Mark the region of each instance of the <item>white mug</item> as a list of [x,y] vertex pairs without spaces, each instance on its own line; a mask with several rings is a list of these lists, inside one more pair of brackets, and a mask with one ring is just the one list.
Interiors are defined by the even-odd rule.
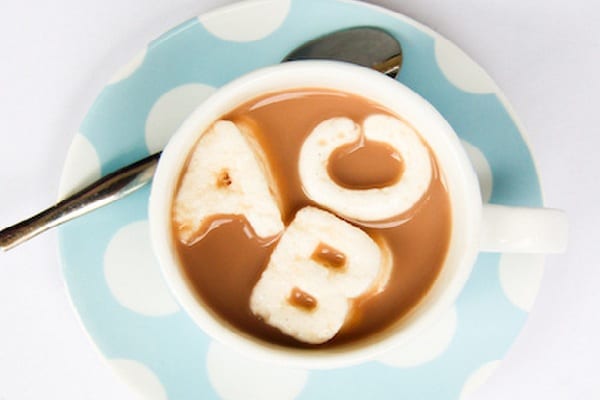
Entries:
[[[351,365],[368,360],[393,347],[401,346],[439,318],[441,314],[453,305],[469,276],[479,251],[551,253],[565,251],[567,232],[566,216],[562,211],[550,209],[509,207],[482,203],[477,177],[456,133],[436,109],[420,96],[402,84],[372,70],[344,63],[329,61],[302,61],[281,64],[252,72],[224,86],[197,108],[184,122],[169,142],[162,155],[153,181],[149,209],[149,217],[153,247],[168,285],[181,306],[206,333],[215,339],[251,357],[306,368],[331,368]],[[323,88],[359,95],[381,105],[410,123],[421,135],[434,153],[448,190],[451,205],[452,223],[449,248],[442,268],[432,287],[411,312],[389,328],[356,342],[330,348],[300,349],[271,344],[241,332],[219,317],[200,301],[188,284],[178,263],[172,234],[171,205],[178,180],[190,152],[200,136],[215,120],[244,103],[266,93],[299,88]]]

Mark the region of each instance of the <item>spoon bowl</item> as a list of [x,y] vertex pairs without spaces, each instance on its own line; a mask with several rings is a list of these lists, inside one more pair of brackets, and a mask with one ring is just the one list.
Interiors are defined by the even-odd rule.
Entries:
[[289,53],[282,61],[310,60],[333,60],[347,62],[377,70],[395,79],[400,70],[403,59],[401,44],[388,33],[382,29],[370,27],[357,27],[334,32],[307,42]]

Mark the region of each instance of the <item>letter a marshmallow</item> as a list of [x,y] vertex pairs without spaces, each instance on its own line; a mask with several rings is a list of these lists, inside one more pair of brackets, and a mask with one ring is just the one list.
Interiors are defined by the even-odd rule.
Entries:
[[205,222],[212,216],[221,214],[232,215],[243,215],[259,237],[269,237],[279,234],[284,228],[274,189],[270,184],[271,180],[264,157],[258,146],[253,146],[249,134],[245,134],[240,130],[245,128],[230,121],[220,120],[215,123],[198,141],[183,177],[180,188],[174,199],[173,218],[181,241],[187,244],[193,244],[202,234],[201,230]]

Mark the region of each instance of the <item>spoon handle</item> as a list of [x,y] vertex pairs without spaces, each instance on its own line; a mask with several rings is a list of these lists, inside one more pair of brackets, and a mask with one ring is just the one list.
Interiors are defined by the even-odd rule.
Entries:
[[105,176],[76,193],[45,210],[21,222],[0,231],[0,249],[7,250],[26,241],[50,228],[54,227],[119,199],[133,192],[142,187],[152,179],[161,153],[159,152]]

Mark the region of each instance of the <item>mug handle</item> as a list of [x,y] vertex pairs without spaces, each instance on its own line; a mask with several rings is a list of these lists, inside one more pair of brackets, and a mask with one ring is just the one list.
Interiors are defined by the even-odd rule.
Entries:
[[568,231],[568,225],[566,213],[562,210],[543,208],[514,207],[490,204],[484,204],[482,210],[482,221],[480,251],[487,252],[520,253],[562,253],[566,250]]

